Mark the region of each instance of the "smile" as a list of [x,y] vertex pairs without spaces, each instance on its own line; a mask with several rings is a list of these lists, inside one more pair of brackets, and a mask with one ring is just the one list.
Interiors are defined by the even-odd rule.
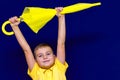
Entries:
[[50,61],[51,60],[47,60],[43,61],[43,63],[46,63]]

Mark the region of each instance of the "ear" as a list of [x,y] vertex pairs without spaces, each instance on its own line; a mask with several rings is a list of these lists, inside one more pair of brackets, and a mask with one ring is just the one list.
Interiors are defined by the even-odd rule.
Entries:
[[55,54],[53,54],[53,57],[56,58]]
[[35,58],[36,63],[37,61],[37,59]]

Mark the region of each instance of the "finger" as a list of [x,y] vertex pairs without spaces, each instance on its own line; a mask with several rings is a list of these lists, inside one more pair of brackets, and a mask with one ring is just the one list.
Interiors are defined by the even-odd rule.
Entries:
[[10,23],[13,23],[14,21],[13,17],[9,18]]
[[63,9],[63,7],[58,7],[59,12],[61,12]]
[[16,17],[12,17],[10,18],[9,19],[10,23],[14,23],[18,21],[18,18]]

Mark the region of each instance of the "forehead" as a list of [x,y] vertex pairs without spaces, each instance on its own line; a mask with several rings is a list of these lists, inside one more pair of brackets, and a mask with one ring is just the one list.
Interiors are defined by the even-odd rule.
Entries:
[[35,51],[36,53],[37,54],[49,52],[53,52],[52,51],[51,47],[47,46],[43,46],[45,47],[41,47],[39,48]]

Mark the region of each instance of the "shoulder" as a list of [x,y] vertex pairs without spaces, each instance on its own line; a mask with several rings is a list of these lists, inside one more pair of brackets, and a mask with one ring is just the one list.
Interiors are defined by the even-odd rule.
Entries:
[[68,63],[66,61],[65,64],[62,64],[56,57],[55,62],[55,66],[59,69],[63,71],[67,71],[66,70],[68,67]]

